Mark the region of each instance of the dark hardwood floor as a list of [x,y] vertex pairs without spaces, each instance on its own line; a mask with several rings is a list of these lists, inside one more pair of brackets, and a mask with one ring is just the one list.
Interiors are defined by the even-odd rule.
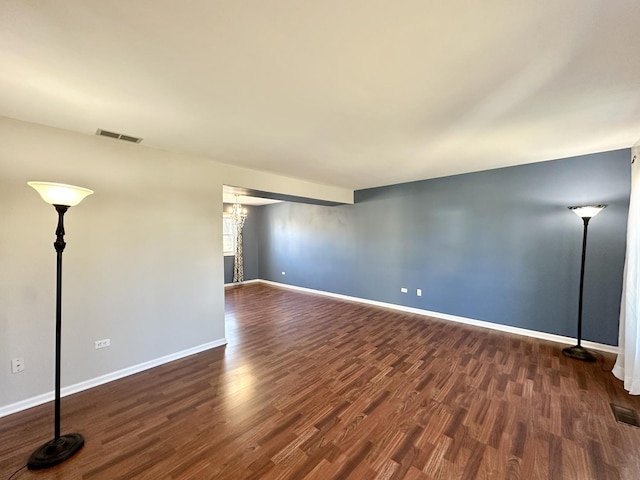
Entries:
[[[62,399],[62,433],[78,431],[87,437],[84,449],[64,464],[42,472],[21,471],[14,479],[462,479],[637,480],[640,476],[640,429],[615,422],[609,402],[640,410],[640,397],[629,396],[609,371],[615,358],[600,354],[597,364],[587,364],[563,357],[562,345],[258,284],[226,289],[228,345],[150,370]],[[0,479],[4,479],[24,464],[31,451],[51,437],[52,405],[44,405],[0,419]]]

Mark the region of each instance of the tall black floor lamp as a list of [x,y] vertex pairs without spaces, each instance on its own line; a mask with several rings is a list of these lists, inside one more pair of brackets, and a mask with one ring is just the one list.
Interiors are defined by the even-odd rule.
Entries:
[[54,423],[54,438],[34,451],[29,458],[27,465],[30,470],[39,470],[51,467],[65,461],[81,449],[84,444],[84,439],[81,434],[76,433],[60,436],[60,397],[61,357],[61,291],[62,269],[62,254],[66,245],[64,238],[65,234],[63,220],[64,215],[69,207],[78,205],[86,197],[94,192],[85,188],[69,185],[46,182],[32,181],[27,184],[32,187],[40,194],[44,201],[54,206],[58,214],[58,221],[54,246],[57,256],[56,307],[56,331],[55,386]]
[[581,346],[582,334],[582,317],[583,295],[586,250],[587,240],[587,233],[589,220],[600,212],[607,205],[588,205],[584,206],[579,206],[567,207],[582,219],[584,224],[580,278],[579,293],[578,321],[577,340],[577,345],[565,348],[562,351],[565,356],[588,362],[593,362],[596,360],[595,356]]

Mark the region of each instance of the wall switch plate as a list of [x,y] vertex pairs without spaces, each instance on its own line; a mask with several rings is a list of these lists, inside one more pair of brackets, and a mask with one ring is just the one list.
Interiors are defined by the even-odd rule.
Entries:
[[422,296],[422,289],[417,289],[417,296]]
[[99,340],[95,341],[95,349],[99,349],[107,347],[111,346],[110,345],[110,339],[101,339],[103,340]]
[[23,371],[25,367],[24,362],[24,358],[20,357],[16,358],[11,359],[11,370],[13,374],[18,373]]
[[283,270],[282,273],[282,275],[285,275],[286,274]]
[[401,290],[401,293],[407,293],[408,291],[408,289],[404,287],[403,287],[399,290]]

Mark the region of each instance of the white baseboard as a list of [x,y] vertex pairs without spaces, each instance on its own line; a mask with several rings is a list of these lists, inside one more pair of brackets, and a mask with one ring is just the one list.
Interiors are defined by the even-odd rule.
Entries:
[[[145,362],[110,373],[72,385],[61,388],[61,397],[63,397],[101,385],[115,380],[147,370],[163,364],[189,356],[207,350],[227,344],[226,338],[222,338],[178,352]],[[46,393],[17,402],[1,407],[0,408],[0,417],[6,416],[24,410],[46,403],[50,401],[54,400],[54,392],[51,391]]]
[[[490,329],[505,332],[551,341],[563,344],[573,345],[578,341],[574,338],[516,327],[442,313],[394,304],[344,295],[265,280],[258,280],[263,283],[295,290],[327,296],[344,300],[387,308],[405,312],[417,314]],[[587,348],[600,351],[617,354],[619,347],[610,345],[587,341],[582,340],[582,345]]]
[[248,284],[262,282],[262,280],[258,279],[250,279],[252,280],[248,280],[240,282],[235,282],[223,284],[225,288],[229,287],[233,287],[235,286]]
[[[447,314],[394,304],[339,294],[260,279],[255,279],[224,285],[228,287],[254,283],[263,283],[279,287],[336,298],[349,301],[387,308],[410,313],[511,333],[571,345],[577,343],[575,338],[542,332]],[[61,395],[63,397],[101,385],[191,355],[227,344],[227,339],[223,338],[126,368],[62,388]],[[46,403],[54,399],[54,392],[53,391],[0,407],[0,417],[2,417]],[[582,345],[590,349],[617,354],[619,347],[610,345],[587,341],[583,341]]]

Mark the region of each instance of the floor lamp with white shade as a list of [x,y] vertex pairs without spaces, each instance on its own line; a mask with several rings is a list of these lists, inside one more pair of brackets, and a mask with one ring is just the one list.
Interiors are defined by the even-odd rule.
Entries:
[[582,337],[582,326],[583,294],[585,265],[587,238],[588,224],[590,220],[606,207],[606,205],[587,205],[583,206],[579,206],[567,207],[583,220],[583,238],[581,264],[580,282],[579,291],[578,319],[577,334],[577,342],[576,346],[564,348],[562,352],[566,356],[580,360],[590,362],[594,362],[596,359],[594,355],[587,350],[581,345]]
[[44,201],[54,206],[58,214],[58,221],[54,246],[57,256],[56,304],[55,385],[54,422],[54,438],[36,449],[29,458],[27,465],[30,470],[39,470],[51,467],[65,461],[81,449],[84,444],[84,439],[81,434],[75,433],[64,435],[60,435],[60,403],[61,351],[61,291],[62,269],[62,254],[66,245],[64,238],[65,233],[63,219],[66,212],[70,207],[78,205],[85,197],[93,193],[93,191],[85,188],[70,185],[47,182],[31,181],[27,184],[34,188],[40,195]]

